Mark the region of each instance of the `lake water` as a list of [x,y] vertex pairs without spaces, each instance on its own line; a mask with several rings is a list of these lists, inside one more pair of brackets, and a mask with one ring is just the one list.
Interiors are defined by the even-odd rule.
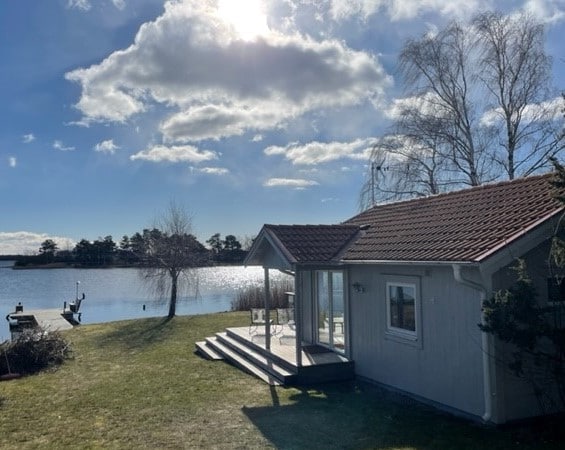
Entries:
[[[3,319],[8,312],[13,312],[16,304],[21,301],[25,310],[40,309],[62,309],[64,301],[73,300],[76,296],[76,281],[80,282],[79,287],[79,295],[85,292],[86,298],[81,304],[82,320],[83,324],[156,316],[165,316],[168,311],[167,305],[159,300],[143,282],[136,268],[89,269],[59,269],[11,270],[12,262],[0,261],[0,339],[0,343],[9,338],[8,322]],[[195,280],[186,295],[180,298],[177,307],[177,315],[191,315],[227,311],[231,310],[231,303],[239,291],[253,285],[262,285],[264,273],[262,267],[248,267],[234,266],[200,268],[195,270]],[[270,277],[275,281],[287,276],[273,270]]]

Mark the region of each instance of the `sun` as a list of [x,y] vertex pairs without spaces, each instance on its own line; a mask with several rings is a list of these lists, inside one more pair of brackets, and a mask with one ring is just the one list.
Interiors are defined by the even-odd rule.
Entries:
[[245,40],[253,40],[259,36],[264,35],[269,31],[267,20],[261,0],[218,0],[218,12],[221,18],[232,26],[240,37]]

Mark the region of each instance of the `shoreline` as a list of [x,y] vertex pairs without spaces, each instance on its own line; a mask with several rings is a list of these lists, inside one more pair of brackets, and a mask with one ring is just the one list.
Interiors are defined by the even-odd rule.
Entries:
[[[110,269],[123,268],[142,269],[142,266],[130,265],[115,265],[83,266],[74,264],[64,263],[36,264],[30,264],[23,266],[18,266],[14,264],[11,266],[4,266],[0,268],[20,270],[63,269]],[[244,267],[243,263],[238,263],[234,264],[214,264],[197,266],[190,269],[194,269],[212,267]]]

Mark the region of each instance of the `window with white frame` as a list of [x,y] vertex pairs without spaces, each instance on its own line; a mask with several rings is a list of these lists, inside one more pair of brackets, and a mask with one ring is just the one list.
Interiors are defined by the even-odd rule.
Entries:
[[387,328],[387,330],[392,333],[411,338],[417,338],[418,328],[418,304],[416,283],[390,282],[386,283]]

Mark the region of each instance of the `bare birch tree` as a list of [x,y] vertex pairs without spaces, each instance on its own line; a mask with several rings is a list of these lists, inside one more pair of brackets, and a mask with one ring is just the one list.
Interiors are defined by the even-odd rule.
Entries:
[[389,112],[393,124],[373,149],[367,179],[362,189],[360,200],[363,209],[376,201],[384,201],[431,194],[466,186],[475,186],[491,180],[528,175],[549,164],[549,158],[558,156],[565,145],[558,120],[559,98],[551,98],[550,81],[551,59],[543,52],[544,30],[542,25],[527,15],[506,17],[496,12],[477,15],[469,27],[455,21],[435,34],[428,34],[406,42],[399,56],[399,72],[404,83],[405,97],[394,102]]
[[399,133],[407,130],[412,139],[434,142],[439,153],[449,158],[460,174],[460,181],[471,186],[479,185],[488,177],[489,139],[479,130],[480,126],[476,102],[478,91],[472,60],[475,49],[475,44],[462,25],[454,22],[434,36],[426,36],[421,39],[409,40],[405,45],[399,56],[399,67],[409,93],[409,97],[422,100],[418,102],[407,103],[402,110],[396,125]]
[[192,233],[192,218],[186,211],[175,204],[171,203],[166,213],[161,217],[157,219],[153,230],[144,233],[144,249],[142,274],[144,279],[160,298],[168,298],[168,319],[175,316],[179,294],[195,281],[194,268],[204,265],[208,258],[208,252],[197,240]]
[[495,156],[496,162],[501,166],[509,179],[513,179],[518,176],[527,176],[542,167],[550,165],[549,160],[562,150],[563,144],[555,119],[559,116],[559,103],[555,94],[551,99],[550,83],[551,59],[544,51],[544,26],[528,14],[507,16],[492,12],[478,15],[473,22],[481,50],[479,57],[480,77],[482,83],[489,92],[492,103],[490,114],[485,115],[485,122],[490,122],[497,133],[499,151]]
[[387,135],[374,145],[371,151],[371,162],[368,168],[370,172],[362,189],[361,198],[361,210],[364,206],[372,206],[378,202],[385,202],[435,194],[444,190],[444,185],[452,182],[443,178],[448,172],[447,167],[448,161],[436,151],[434,144],[425,146],[422,140],[411,140],[411,136],[401,135]]

